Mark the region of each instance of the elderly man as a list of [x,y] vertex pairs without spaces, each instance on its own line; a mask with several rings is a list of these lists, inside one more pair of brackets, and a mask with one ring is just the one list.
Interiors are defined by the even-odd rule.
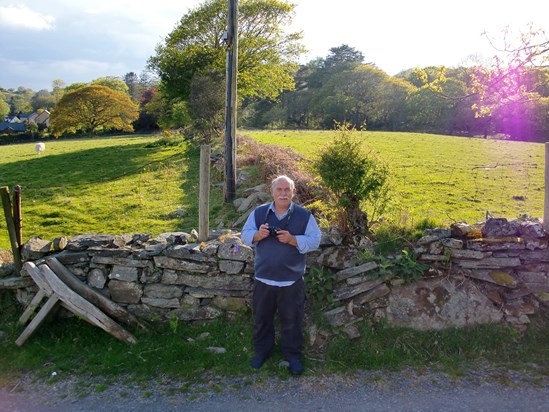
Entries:
[[316,220],[308,210],[295,204],[292,200],[295,193],[295,186],[293,180],[283,175],[274,179],[271,187],[273,202],[259,206],[249,216],[242,230],[241,236],[244,243],[255,248],[255,263],[254,267],[255,277],[253,295],[254,327],[253,340],[255,355],[250,363],[253,368],[259,369],[272,353],[275,341],[274,317],[277,310],[280,318],[281,350],[288,363],[291,374],[301,374],[303,370],[301,355],[303,340],[302,326],[304,312],[305,292],[304,275],[306,264],[306,253],[318,248],[320,242],[321,234]]

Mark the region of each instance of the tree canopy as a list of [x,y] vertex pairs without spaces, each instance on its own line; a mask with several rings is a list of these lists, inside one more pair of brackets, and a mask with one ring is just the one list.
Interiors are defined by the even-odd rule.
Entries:
[[132,102],[128,94],[117,91],[103,85],[90,85],[65,93],[51,114],[50,121],[53,134],[57,137],[64,133],[73,133],[78,131],[87,132],[91,135],[100,130],[112,130],[133,131],[132,122],[138,118],[138,106]]
[[[294,89],[293,75],[297,69],[297,59],[304,50],[300,42],[302,33],[285,33],[285,27],[292,21],[295,6],[284,1],[276,0],[241,0],[239,5],[238,22],[238,85],[240,98],[252,97],[275,98],[284,90]],[[157,46],[155,55],[149,59],[148,66],[159,74],[164,95],[171,100],[176,99],[189,99],[192,79],[196,74],[201,75],[215,71],[225,73],[225,56],[226,52],[222,37],[227,25],[227,0],[210,0],[184,15],[174,30],[169,34],[164,43]]]

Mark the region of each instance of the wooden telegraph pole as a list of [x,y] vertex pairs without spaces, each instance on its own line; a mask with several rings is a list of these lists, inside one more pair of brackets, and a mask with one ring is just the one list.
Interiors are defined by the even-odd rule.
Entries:
[[237,21],[238,13],[237,0],[228,0],[228,15],[226,69],[226,100],[225,123],[225,149],[224,153],[225,161],[225,174],[224,201],[227,203],[233,201],[236,195],[236,128],[237,112],[236,108],[237,96],[238,47],[238,34]]

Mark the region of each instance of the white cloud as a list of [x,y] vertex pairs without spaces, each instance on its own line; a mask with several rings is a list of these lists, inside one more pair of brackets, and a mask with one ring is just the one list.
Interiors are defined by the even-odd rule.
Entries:
[[11,27],[38,30],[48,30],[54,27],[55,18],[51,16],[39,13],[29,8],[25,5],[20,5],[18,6],[4,6],[0,7],[0,24]]

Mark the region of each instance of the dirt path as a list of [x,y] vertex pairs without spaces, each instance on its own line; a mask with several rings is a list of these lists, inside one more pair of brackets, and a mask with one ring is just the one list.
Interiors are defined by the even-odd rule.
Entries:
[[406,370],[399,372],[362,372],[350,376],[334,375],[290,377],[286,379],[254,373],[240,377],[219,377],[204,375],[200,380],[193,383],[160,378],[154,381],[138,381],[128,378],[118,378],[114,381],[102,378],[66,377],[48,378],[49,383],[29,375],[0,389],[0,411],[125,411],[262,411],[456,411],[549,411],[549,377],[545,375],[496,369],[470,371],[459,377],[453,377],[443,373],[430,371]]

